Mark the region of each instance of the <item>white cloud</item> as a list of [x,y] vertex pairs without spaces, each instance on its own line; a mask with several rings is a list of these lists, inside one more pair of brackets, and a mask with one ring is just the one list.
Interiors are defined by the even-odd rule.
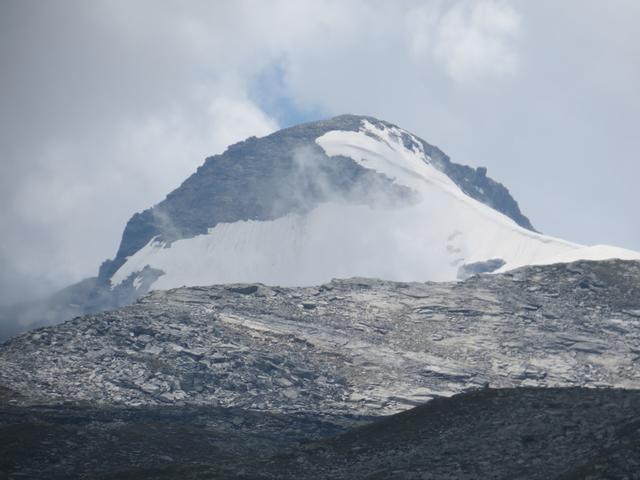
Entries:
[[488,78],[510,77],[517,72],[519,58],[517,50],[517,41],[520,34],[521,24],[519,15],[511,6],[505,3],[491,0],[473,1],[463,1],[452,4],[432,3],[420,6],[407,13],[406,21],[409,44],[411,53],[418,62],[433,61],[444,69],[453,80],[461,84],[467,84]]
[[[35,296],[95,274],[100,263],[115,253],[124,225],[131,215],[160,201],[198,167],[207,156],[222,152],[227,146],[253,135],[261,136],[278,129],[277,122],[259,108],[247,93],[253,75],[265,67],[290,39],[285,29],[259,49],[254,48],[270,22],[264,15],[250,16],[250,2],[214,5],[207,2],[196,2],[186,11],[177,3],[168,2],[163,9],[149,3],[93,2],[63,2],[58,5],[40,5],[40,15],[31,15],[28,7],[14,18],[7,14],[4,34],[14,36],[1,44],[25,45],[21,51],[0,51],[14,68],[0,80],[0,92],[10,100],[1,118],[0,147],[2,155],[0,182],[0,203],[10,207],[0,212],[2,223],[9,226],[0,243],[0,259],[9,266],[0,272],[0,304],[19,300],[16,291],[22,289],[24,297]],[[36,39],[11,26],[26,23],[42,37]]]
[[184,106],[146,117],[125,122],[106,138],[50,142],[34,155],[31,172],[22,179],[13,192],[11,219],[13,230],[6,233],[1,250],[7,258],[13,252],[30,252],[17,260],[15,270],[23,277],[37,271],[47,287],[54,285],[59,287],[95,273],[100,262],[115,252],[124,225],[132,214],[162,200],[166,194],[175,188],[201,164],[206,156],[221,152],[229,145],[253,135],[262,136],[277,129],[277,124],[248,99],[226,96],[205,99],[198,96],[204,104],[202,109],[195,112]]
[[211,131],[215,132],[217,145],[214,151],[219,151],[229,145],[253,135],[258,136],[263,136],[278,129],[278,125],[254,104],[247,99],[239,100],[226,97],[215,98],[210,104],[209,111],[211,119]]

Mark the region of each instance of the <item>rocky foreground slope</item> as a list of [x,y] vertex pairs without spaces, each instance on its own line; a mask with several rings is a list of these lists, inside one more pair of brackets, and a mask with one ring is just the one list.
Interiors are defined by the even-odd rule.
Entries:
[[640,262],[613,260],[528,267],[503,274],[477,276],[460,283],[402,283],[363,279],[337,280],[319,287],[285,288],[251,284],[185,288],[150,293],[134,305],[26,333],[0,345],[0,478],[456,478],[638,478],[640,435],[640,337]]
[[[435,400],[425,405],[354,430],[336,438],[308,445],[256,464],[245,478],[280,479],[312,478],[317,479],[352,479],[356,478],[405,480],[450,479],[461,480],[484,479],[595,479],[640,478],[640,392],[575,389],[525,389],[483,390],[446,399]],[[219,466],[210,470],[224,479],[224,469]],[[228,469],[232,478],[237,470]]]
[[319,412],[339,414],[381,415],[395,413],[437,397],[450,395],[478,387],[573,386],[640,388],[640,262],[614,260],[530,267],[504,274],[477,276],[460,283],[399,283],[363,279],[337,280],[319,287],[285,288],[250,285],[199,287],[152,292],[132,306],[76,319],[57,326],[40,329],[16,337],[0,346],[0,384],[20,395],[18,403],[84,401],[133,406],[179,404],[214,405],[273,412]]
[[0,478],[67,479],[85,478],[118,480],[223,479],[265,480],[286,479],[382,479],[411,480],[532,479],[546,480],[619,479],[633,480],[640,477],[640,391],[577,388],[551,389],[529,387],[503,390],[484,389],[432,401],[422,406],[361,426],[365,419],[306,415],[282,415],[216,407],[170,406],[119,407],[67,405],[30,407],[0,406]]

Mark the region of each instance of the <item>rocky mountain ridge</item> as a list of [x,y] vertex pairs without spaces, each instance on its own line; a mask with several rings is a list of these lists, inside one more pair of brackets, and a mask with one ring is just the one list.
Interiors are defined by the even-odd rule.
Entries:
[[229,147],[224,153],[208,158],[200,168],[157,205],[134,215],[126,225],[116,256],[101,266],[99,275],[66,288],[45,301],[0,310],[0,319],[10,316],[12,325],[42,326],[87,313],[97,312],[128,305],[150,290],[222,283],[256,282],[289,286],[316,285],[337,278],[359,276],[403,281],[452,280],[488,271],[513,269],[523,265],[574,261],[579,259],[640,258],[640,253],[604,246],[586,247],[536,233],[506,188],[488,177],[484,167],[475,169],[452,162],[440,149],[390,123],[367,116],[343,115],[331,119],[293,126],[262,138],[251,138]]
[[502,274],[485,274],[450,283],[408,283],[355,278],[312,287],[283,288],[248,283],[152,292],[131,305],[114,311],[79,317],[63,324],[22,334],[0,345],[0,477],[14,479],[301,479],[438,479],[513,478],[570,480],[638,477],[640,429],[640,262],[614,260],[526,267]]
[[81,317],[57,326],[36,330],[16,337],[0,346],[0,384],[19,394],[17,403],[75,401],[130,405],[190,404],[235,407],[274,412],[314,411],[335,414],[384,415],[398,412],[431,399],[489,385],[499,388],[521,386],[576,386],[640,388],[640,262],[626,261],[586,262],[530,267],[499,275],[480,275],[458,283],[402,283],[363,279],[339,280],[318,287],[284,288],[259,285],[227,285],[152,292],[131,306],[104,313]]
[[[209,229],[223,222],[266,221],[287,215],[307,212],[323,202],[338,198],[351,203],[366,204],[386,197],[388,202],[410,197],[408,189],[393,184],[392,180],[362,167],[348,157],[331,158],[315,143],[315,139],[332,130],[358,131],[364,118],[378,125],[393,126],[386,122],[369,117],[354,115],[342,115],[331,119],[293,126],[260,139],[254,137],[230,146],[224,153],[207,158],[201,167],[157,205],[133,215],[126,225],[115,257],[102,263],[98,275],[68,287],[46,300],[26,305],[19,305],[0,313],[0,317],[18,318],[22,324],[30,324],[35,327],[59,322],[82,314],[102,311],[129,304],[148,290],[162,272],[152,268],[143,268],[134,276],[115,286],[111,284],[111,278],[130,256],[142,248],[154,237],[169,242],[207,233]],[[453,179],[465,193],[509,216],[525,228],[533,228],[505,187],[486,175],[486,169],[477,169],[454,163],[439,149],[416,137],[405,137],[405,143],[418,141],[439,168]]]
[[[305,212],[336,194],[347,196],[362,187],[403,192],[388,179],[380,178],[347,157],[330,158],[314,141],[329,131],[359,131],[364,120],[387,128],[398,128],[390,123],[370,117],[357,115],[341,115],[327,120],[305,123],[281,130],[263,138],[252,137],[229,147],[224,153],[206,159],[203,165],[160,203],[140,213],[136,213],[127,223],[115,259],[104,262],[98,277],[106,282],[126,259],[148,243],[154,237],[168,242],[205,233],[220,222],[230,223],[247,220],[271,220],[293,212]],[[465,193],[506,215],[525,228],[534,230],[529,219],[522,214],[517,203],[506,188],[486,175],[486,168],[473,168],[455,163],[438,148],[417,137],[404,134],[402,140],[404,144],[411,147],[418,141],[437,167],[454,181]],[[316,164],[310,171],[300,170],[299,158],[300,152],[312,157]],[[327,191],[323,183],[331,183],[331,191]]]

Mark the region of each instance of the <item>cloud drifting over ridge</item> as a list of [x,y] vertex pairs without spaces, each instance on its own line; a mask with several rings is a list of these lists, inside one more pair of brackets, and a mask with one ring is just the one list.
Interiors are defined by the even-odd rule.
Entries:
[[[44,293],[95,273],[99,262],[114,254],[125,222],[133,212],[149,207],[182,182],[207,157],[250,135],[263,135],[295,120],[349,112],[370,114],[399,124],[441,147],[457,162],[489,166],[489,173],[507,185],[536,226],[547,233],[586,243],[612,243],[640,250],[640,227],[632,219],[639,200],[632,185],[640,173],[635,154],[640,148],[633,126],[640,122],[640,72],[637,30],[632,20],[640,13],[638,2],[615,0],[605,13],[594,1],[541,2],[501,1],[282,1],[174,2],[76,1],[34,3],[8,0],[0,5],[0,58],[6,67],[0,77],[0,219],[4,228],[0,248],[0,304]],[[271,70],[278,72],[276,82],[263,81]]]

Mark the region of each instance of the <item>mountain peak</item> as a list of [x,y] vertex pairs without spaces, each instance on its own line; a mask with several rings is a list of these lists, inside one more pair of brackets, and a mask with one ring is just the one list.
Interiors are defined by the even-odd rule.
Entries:
[[230,146],[221,154],[207,158],[199,168],[160,203],[131,217],[126,226],[115,258],[104,262],[96,279],[66,290],[63,297],[74,306],[74,314],[126,304],[148,291],[179,286],[237,282],[258,282],[291,286],[319,284],[338,277],[374,277],[400,281],[451,280],[482,272],[513,269],[522,265],[589,258],[638,258],[636,253],[607,247],[585,250],[582,246],[545,236],[536,232],[506,188],[488,176],[485,167],[474,168],[454,163],[442,150],[392,123],[369,116],[348,114],[293,126],[260,138],[252,137]]
[[[299,202],[314,204],[327,200],[319,193],[320,186],[300,170],[301,150],[308,153],[303,169],[309,170],[312,162],[325,173],[333,169],[333,178],[329,179],[342,193],[357,184],[361,177],[371,176],[359,170],[348,157],[328,161],[327,155],[315,144],[316,139],[332,131],[359,132],[365,124],[398,131],[412,142],[421,145],[425,155],[466,194],[504,214],[526,229],[533,230],[531,223],[520,211],[516,202],[505,187],[486,176],[486,168],[477,169],[454,163],[438,148],[388,122],[364,115],[344,114],[328,119],[305,123],[281,130],[262,138],[252,137],[229,147],[223,154],[207,158],[204,164],[180,186],[154,207],[134,215],[126,226],[118,253],[113,261],[106,262],[99,276],[106,280],[125,259],[157,236],[170,242],[178,238],[186,238],[205,233],[219,223],[253,220],[269,220],[307,207]],[[308,187],[304,193],[294,186],[295,182],[303,182],[297,187]]]

